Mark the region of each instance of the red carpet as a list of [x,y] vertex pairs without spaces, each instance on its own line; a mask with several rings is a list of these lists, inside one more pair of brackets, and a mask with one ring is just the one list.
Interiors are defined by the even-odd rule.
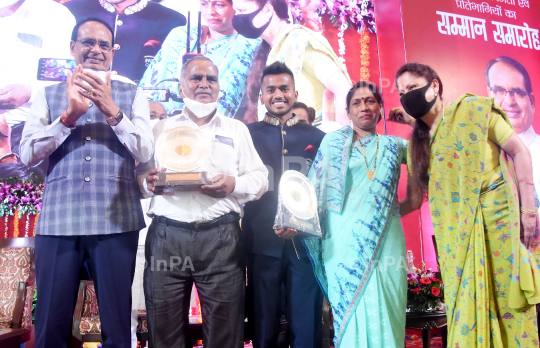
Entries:
[[[422,337],[417,335],[406,335],[405,341],[406,345],[407,348],[422,348],[423,344]],[[443,347],[442,343],[442,339],[440,335],[433,335],[431,341],[431,346],[429,347],[436,348]]]
[[[411,334],[410,334],[405,337],[406,348],[422,348],[422,337],[417,335]],[[434,335],[434,337],[432,337],[431,343],[431,347],[434,348],[439,348],[443,347],[442,342],[441,336],[439,335]],[[254,347],[250,344],[245,344],[244,348],[251,348]],[[194,346],[194,348],[203,348],[202,344],[201,346]]]

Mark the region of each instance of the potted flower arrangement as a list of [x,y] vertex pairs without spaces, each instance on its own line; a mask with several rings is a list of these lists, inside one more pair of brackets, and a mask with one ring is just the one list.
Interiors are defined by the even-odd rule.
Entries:
[[0,179],[0,238],[6,238],[29,237],[33,235],[36,220],[41,210],[42,204],[42,197],[44,186],[43,181],[32,176],[28,179],[12,178],[4,179]]
[[444,300],[444,286],[441,280],[435,277],[434,271],[433,273],[431,269],[419,269],[414,266],[412,272],[408,273],[407,308],[412,311],[423,312],[430,310],[435,310],[443,308]]

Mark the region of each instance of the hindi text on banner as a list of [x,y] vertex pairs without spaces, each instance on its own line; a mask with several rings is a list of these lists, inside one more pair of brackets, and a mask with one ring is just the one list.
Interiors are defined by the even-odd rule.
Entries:
[[500,44],[505,44],[525,48],[540,50],[539,30],[537,29],[529,28],[528,24],[524,22],[524,26],[520,26],[494,21],[491,22],[497,27],[493,32],[495,41]]
[[[441,21],[438,21],[438,29],[441,34],[452,35],[458,35],[469,38],[475,39],[477,35],[479,36],[483,36],[485,41],[488,41],[487,36],[486,28],[485,26],[486,20],[473,17],[444,12],[440,11],[436,11],[437,14],[441,16]],[[451,19],[453,23],[449,23]]]

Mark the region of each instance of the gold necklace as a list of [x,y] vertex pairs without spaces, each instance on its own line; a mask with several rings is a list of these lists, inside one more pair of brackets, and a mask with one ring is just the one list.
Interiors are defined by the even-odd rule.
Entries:
[[358,140],[360,143],[364,156],[366,164],[367,174],[369,180],[372,181],[374,174],[376,170],[377,164],[377,160],[379,148],[379,143],[378,134],[375,134],[377,139],[377,146],[375,160],[374,170],[369,170],[369,164],[368,166],[367,156],[364,147],[360,138]]

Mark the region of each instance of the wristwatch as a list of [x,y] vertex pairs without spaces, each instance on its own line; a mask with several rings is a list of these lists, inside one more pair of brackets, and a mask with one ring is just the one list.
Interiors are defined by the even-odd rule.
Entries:
[[109,125],[111,126],[115,126],[122,120],[123,116],[123,113],[120,109],[116,116],[107,118],[106,120]]

